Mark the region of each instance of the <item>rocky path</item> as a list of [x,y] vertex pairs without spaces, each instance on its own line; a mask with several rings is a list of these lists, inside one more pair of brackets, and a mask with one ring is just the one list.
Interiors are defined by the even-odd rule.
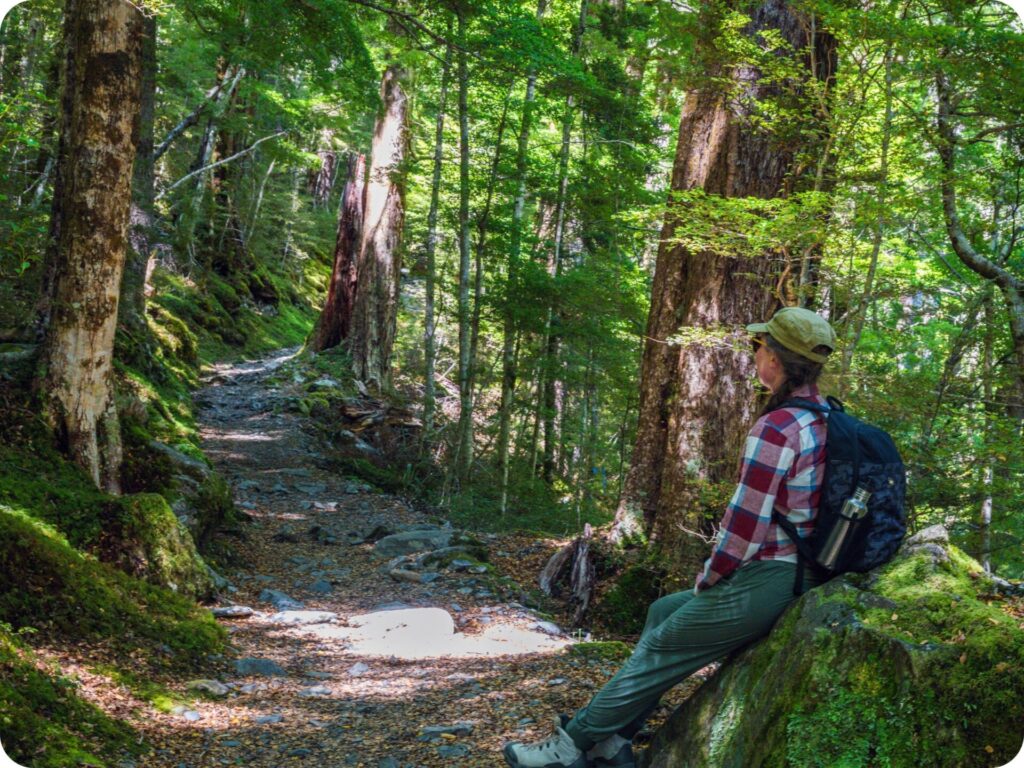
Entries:
[[[584,704],[590,692],[614,672],[616,661],[579,657],[563,651],[572,641],[514,599],[515,591],[467,559],[397,579],[380,570],[388,560],[375,552],[380,533],[422,529],[424,536],[451,536],[440,521],[428,521],[403,501],[331,472],[322,447],[310,433],[301,415],[287,411],[289,352],[259,362],[216,367],[197,399],[207,455],[235,489],[236,504],[252,518],[241,538],[230,543],[239,564],[223,573],[231,584],[216,612],[229,632],[237,655],[218,661],[205,681],[177,681],[191,703],[147,724],[159,765],[182,768],[229,765],[264,766],[322,765],[388,768],[501,765],[500,746],[506,739],[547,735],[552,715]],[[528,556],[542,563],[545,551],[522,537],[483,537],[497,571]]]

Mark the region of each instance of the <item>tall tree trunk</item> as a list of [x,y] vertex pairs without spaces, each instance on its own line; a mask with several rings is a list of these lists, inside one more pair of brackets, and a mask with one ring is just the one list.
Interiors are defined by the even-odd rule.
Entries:
[[[504,133],[506,127],[509,103],[511,96],[511,89],[506,98],[498,126],[483,210],[476,218],[477,239],[473,255],[473,292],[472,307],[469,323],[469,344],[466,388],[469,394],[468,418],[459,422],[458,455],[471,459],[475,452],[473,415],[476,399],[476,383],[479,366],[478,350],[483,299],[484,255],[486,251],[491,209],[500,166]],[[460,480],[467,480],[470,467],[469,463],[460,465]],[[468,146],[466,156],[468,161]]]
[[400,176],[408,145],[408,107],[402,83],[404,72],[397,64],[391,64],[384,71],[381,88],[382,111],[377,120],[372,144],[370,169],[364,196],[364,217],[357,268],[358,280],[350,335],[348,341],[356,377],[379,390],[390,386],[390,363],[395,331],[401,262],[399,248],[404,216],[404,179]]
[[356,268],[363,221],[363,209],[365,178],[365,156],[361,154],[350,154],[348,160],[348,176],[342,195],[342,201],[338,224],[332,272],[326,301],[309,341],[309,347],[314,351],[319,352],[336,346],[348,337],[351,325],[358,278]]
[[874,281],[887,221],[886,210],[888,190],[888,168],[893,116],[892,101],[893,76],[892,72],[893,54],[893,47],[891,43],[887,46],[884,56],[884,73],[885,77],[884,100],[885,107],[880,154],[879,181],[877,188],[877,213],[868,270],[859,302],[853,310],[852,330],[843,349],[839,381],[841,399],[847,395],[848,377],[854,353],[861,339],[867,314],[867,308],[873,296]]
[[292,255],[296,250],[294,240],[294,223],[301,208],[300,189],[302,185],[302,170],[296,165],[292,170],[292,181],[289,196],[289,214],[285,229],[284,237],[281,249],[281,265],[286,266]]
[[143,15],[143,25],[139,120],[138,125],[138,145],[133,167],[132,196],[130,211],[129,248],[123,273],[119,314],[119,322],[131,332],[138,334],[147,330],[144,318],[145,302],[145,290],[155,225],[154,150],[154,126],[157,62],[156,46],[157,24],[156,15]]
[[[214,194],[214,215],[208,223],[208,240],[206,244],[211,251],[211,260],[214,270],[225,276],[248,273],[252,264],[236,205],[234,188],[238,174],[235,164],[226,163],[214,166],[211,172],[211,184]],[[244,144],[244,136],[235,130],[229,130],[222,124],[217,131],[213,158],[215,162],[234,156]],[[225,111],[238,109],[238,91],[236,87],[227,95]],[[218,221],[217,212],[223,217],[223,226],[219,236],[215,236]],[[294,214],[288,221],[288,231],[290,235]],[[297,211],[293,204],[293,214]]]
[[484,292],[484,266],[488,243],[490,217],[495,189],[498,181],[504,138],[512,92],[511,87],[505,99],[502,113],[497,127],[494,152],[489,173],[483,210],[476,220],[477,237],[474,252],[474,291],[471,324],[470,355],[470,389],[475,392],[477,375],[479,370],[478,360],[479,334]]
[[250,241],[257,225],[259,213],[263,202],[266,186],[273,173],[276,162],[276,158],[271,160],[260,184],[256,199],[252,207],[252,211],[249,218],[249,223],[244,232],[244,238],[246,242]]
[[134,133],[139,104],[143,30],[141,13],[133,4],[95,0],[68,0],[65,16],[65,49],[67,57],[62,109],[61,195],[54,200],[56,242],[52,310],[43,355],[45,371],[42,387],[46,415],[73,460],[87,470],[97,486],[117,493],[121,458],[120,432],[114,398],[112,361],[121,277],[127,244],[132,168],[136,151]]
[[[498,445],[498,457],[500,480],[500,511],[502,515],[507,511],[509,478],[510,434],[513,396],[516,384],[515,349],[518,331],[514,311],[514,299],[517,295],[518,266],[522,245],[522,226],[525,206],[527,158],[529,138],[531,132],[537,74],[532,68],[528,73],[516,157],[517,194],[513,211],[505,293],[502,359],[502,381]],[[537,11],[538,22],[544,16],[547,0],[538,0]]]
[[987,455],[982,468],[982,480],[983,496],[980,508],[979,533],[979,551],[978,558],[987,574],[992,572],[991,556],[992,542],[992,520],[994,501],[992,488],[995,470],[995,457],[992,453],[993,409],[992,401],[994,392],[992,383],[994,355],[995,313],[992,291],[988,288],[984,305],[985,327],[982,354],[983,397],[983,430],[985,446]]
[[318,167],[309,173],[309,193],[315,207],[324,208],[328,206],[337,173],[337,154],[333,147],[333,132],[329,129],[321,130],[319,146],[316,153],[320,163]]
[[184,179],[192,177],[194,181],[190,183],[191,195],[182,212],[175,217],[178,246],[188,254],[190,263],[196,260],[195,234],[207,188],[206,181],[211,171],[206,170],[214,151],[217,119],[223,111],[223,103],[231,101],[244,71],[241,67],[233,69],[221,60],[218,64],[216,84],[207,95],[208,100],[198,107],[174,129],[154,151],[154,162],[163,154],[178,135],[194,122],[205,112],[207,117],[195,158]]
[[[436,250],[438,236],[437,224],[443,155],[444,126],[449,78],[451,69],[452,47],[450,42],[446,48],[445,58],[442,67],[439,99],[436,120],[430,206],[427,219],[427,237],[425,251],[426,291],[424,313],[424,350],[425,366],[423,424],[423,444],[425,447],[433,434],[436,403],[435,365],[436,361],[435,320]],[[447,37],[451,38],[452,24],[449,20]]]
[[[545,327],[545,371],[543,405],[543,424],[544,450],[542,462],[542,474],[544,481],[550,485],[553,481],[555,462],[556,431],[555,427],[558,402],[557,392],[559,385],[557,373],[560,339],[554,307],[548,306]],[[564,243],[571,133],[576,110],[574,97],[570,94],[566,99],[562,122],[562,136],[559,160],[559,178],[555,212],[554,246],[548,261],[548,272],[554,280],[561,272],[562,249]],[[570,50],[572,57],[578,57],[587,20],[588,0],[581,0],[579,14],[573,35]]]
[[460,411],[457,434],[455,476],[461,481],[467,480],[472,460],[473,440],[471,372],[471,342],[470,289],[471,251],[469,218],[469,139],[468,116],[468,66],[465,48],[465,22],[464,13],[460,8],[457,12],[457,38],[460,42],[457,58],[458,66],[458,110],[460,131],[459,196],[459,228],[458,239],[460,260],[458,298],[459,350],[458,380],[460,396]]
[[[49,180],[52,175],[56,164],[57,140],[59,117],[54,110],[48,109],[42,119],[42,128],[39,151],[36,161],[35,169],[37,176],[31,203],[32,208],[39,208],[45,194]],[[61,57],[54,55],[47,68],[46,87],[50,93],[57,93],[60,89],[60,81]]]
[[[638,426],[632,462],[619,503],[613,537],[619,540],[640,533],[652,533],[677,559],[682,572],[695,571],[707,549],[701,538],[682,538],[681,527],[709,530],[708,516],[717,517],[722,510],[702,510],[699,491],[706,485],[733,481],[739,444],[754,416],[753,363],[744,343],[740,352],[731,341],[744,338],[743,325],[769,316],[777,305],[769,290],[778,280],[771,254],[753,253],[742,259],[725,257],[712,251],[692,251],[674,239],[677,222],[688,213],[677,205],[666,215],[657,260],[642,363]],[[772,198],[784,195],[798,146],[777,144],[771,135],[748,120],[758,102],[772,95],[753,66],[743,63],[723,64],[726,53],[716,49],[718,19],[709,16],[714,10],[706,10],[697,52],[710,69],[687,95],[682,115],[671,187],[673,191],[699,190],[727,198]],[[795,63],[803,63],[803,79],[832,77],[836,61],[834,39],[820,34],[811,42],[802,13],[780,0],[767,0],[756,8],[742,34],[756,42],[761,31],[772,31],[792,46]],[[698,328],[723,336],[722,344],[670,344],[669,339],[685,328]],[[817,46],[818,71],[809,71],[805,56],[809,43]]]

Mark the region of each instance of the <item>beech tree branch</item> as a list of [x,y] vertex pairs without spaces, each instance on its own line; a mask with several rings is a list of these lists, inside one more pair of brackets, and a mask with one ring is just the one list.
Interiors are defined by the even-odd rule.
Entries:
[[957,143],[956,132],[952,117],[958,98],[951,93],[951,87],[945,73],[940,70],[936,74],[936,121],[938,137],[937,148],[942,165],[941,196],[946,229],[954,252],[963,264],[982,277],[991,281],[1000,289],[1005,301],[1016,362],[1019,396],[1024,398],[1024,280],[1005,267],[982,254],[974,247],[964,232],[958,214],[955,168]]
[[1024,127],[1024,122],[1019,122],[1015,123],[1007,124],[991,127],[981,131],[966,141],[968,144],[980,141],[987,136],[1012,130]]
[[282,130],[270,135],[264,137],[256,141],[248,147],[228,157],[202,167],[187,174],[159,193],[155,199],[158,200],[187,180],[201,173],[226,164],[234,160],[251,152],[260,144],[271,139],[278,137],[288,132]]
[[[200,116],[208,105],[217,102],[229,78],[225,77],[206,93],[205,99],[188,115],[173,128],[159,146],[154,149],[153,158],[154,163],[164,154],[173,142],[189,127],[197,123]],[[232,78],[227,92],[229,96],[234,90],[244,71],[240,66]]]

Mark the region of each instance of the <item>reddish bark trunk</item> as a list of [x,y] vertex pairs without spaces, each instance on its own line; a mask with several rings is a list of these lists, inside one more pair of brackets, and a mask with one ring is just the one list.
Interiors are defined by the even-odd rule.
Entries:
[[408,145],[408,107],[402,84],[403,71],[395,64],[384,72],[381,89],[382,112],[376,124],[371,155],[371,166],[364,195],[364,218],[357,268],[358,278],[351,330],[348,341],[356,377],[378,390],[390,385],[390,360],[395,334],[401,260],[399,246],[404,216],[404,186],[400,176]]
[[[642,365],[639,421],[632,461],[617,511],[615,535],[619,539],[642,531],[659,539],[683,569],[695,568],[707,553],[707,544],[698,537],[684,537],[682,528],[707,531],[722,509],[704,509],[701,498],[709,485],[734,480],[739,445],[755,414],[754,366],[745,344],[733,349],[728,340],[743,338],[743,325],[768,317],[780,302],[772,293],[784,264],[771,252],[737,259],[709,251],[695,251],[674,240],[675,230],[688,212],[676,205],[666,217],[657,260]],[[728,198],[784,196],[791,188],[795,152],[806,147],[777,143],[774,136],[752,126],[748,118],[755,104],[772,95],[751,66],[737,65],[710,74],[688,97],[682,115],[672,181],[673,191],[697,190]],[[755,11],[745,33],[754,38],[760,30],[775,29],[799,52],[806,51],[810,42],[800,15],[780,0],[768,0]],[[815,59],[819,72],[810,72],[810,57],[805,57],[806,77],[830,77],[834,68],[834,43],[828,36],[818,36]],[[718,330],[726,333],[723,343],[668,344],[666,340],[687,328]],[[715,51],[704,49],[706,61],[715,61]]]
[[361,154],[351,154],[348,161],[348,178],[342,196],[333,266],[327,299],[309,343],[311,349],[318,352],[335,346],[348,337],[351,325],[354,300],[357,284],[356,267],[363,221],[363,204],[365,172],[365,156]]

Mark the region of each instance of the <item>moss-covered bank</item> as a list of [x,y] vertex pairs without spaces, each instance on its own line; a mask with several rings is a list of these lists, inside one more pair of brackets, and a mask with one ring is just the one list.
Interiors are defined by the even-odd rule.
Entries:
[[731,660],[668,720],[640,763],[653,768],[791,766],[818,768],[997,766],[1005,764],[1020,751],[1024,730],[1024,637],[1017,620],[993,597],[979,565],[946,543],[907,548],[883,570],[865,577],[846,577],[809,592],[785,613],[768,637]]
[[44,665],[7,625],[0,624],[0,732],[5,752],[18,763],[36,768],[77,768],[81,766],[102,766],[108,763],[107,757],[114,755],[134,755],[140,751],[133,730],[123,722],[111,718],[76,694],[77,682]]

